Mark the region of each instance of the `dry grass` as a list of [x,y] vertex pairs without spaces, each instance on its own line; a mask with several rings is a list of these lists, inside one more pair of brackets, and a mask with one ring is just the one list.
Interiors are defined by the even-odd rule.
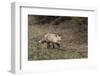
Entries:
[[[55,26],[52,26],[51,28],[47,25],[29,25],[28,28],[28,60],[44,60],[59,59],[70,59],[83,58],[87,58],[88,56],[87,46],[87,42],[85,41],[84,43],[84,39],[79,34],[77,30],[78,30],[76,26],[75,28],[75,25],[72,25],[71,27],[67,24],[71,24],[69,23],[63,23],[61,24],[55,27],[57,28],[55,29],[54,30]],[[62,36],[61,48],[51,49],[52,48],[47,49],[46,46],[47,45],[39,44],[38,42],[47,32],[60,33]],[[81,35],[84,36],[84,35],[85,34]]]

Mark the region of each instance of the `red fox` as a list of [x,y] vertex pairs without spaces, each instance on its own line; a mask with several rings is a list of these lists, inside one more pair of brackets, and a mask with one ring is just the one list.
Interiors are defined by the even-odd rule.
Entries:
[[40,39],[39,43],[46,43],[47,44],[47,48],[52,48],[50,47],[55,48],[56,48],[56,46],[60,48],[61,38],[61,36],[57,34],[50,33],[46,33],[48,34],[45,34],[41,40]]

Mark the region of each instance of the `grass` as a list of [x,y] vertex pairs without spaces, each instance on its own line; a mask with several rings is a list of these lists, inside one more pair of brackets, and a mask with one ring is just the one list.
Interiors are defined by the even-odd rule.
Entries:
[[[65,32],[67,32],[66,35],[64,34],[65,37],[67,37],[63,39],[63,43],[61,48],[60,49],[58,48],[54,49],[48,48],[50,49],[46,48],[46,44],[42,45],[44,44],[39,44],[38,42],[43,36],[43,35],[47,33],[49,29],[48,28],[48,27],[37,25],[29,25],[28,28],[28,60],[47,60],[62,59],[72,59],[87,58],[88,56],[88,51],[80,51],[84,49],[79,48],[81,47],[79,46],[81,45],[75,44],[75,46],[72,40],[74,39],[70,39],[73,37],[70,37],[72,35],[73,36],[73,34],[67,34],[68,33],[68,29],[67,31],[63,30]],[[85,49],[87,50],[87,48]],[[67,40],[68,39],[70,40]]]
[[82,58],[86,58],[87,56],[87,52],[82,52],[70,50],[67,51],[67,50],[51,49],[47,49],[43,50],[39,50],[35,52],[33,52],[33,53],[30,57],[29,59],[32,60],[42,60],[55,59],[71,59]]

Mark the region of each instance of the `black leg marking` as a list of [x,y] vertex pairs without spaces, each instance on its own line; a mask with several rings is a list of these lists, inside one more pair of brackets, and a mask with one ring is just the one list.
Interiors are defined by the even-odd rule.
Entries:
[[47,42],[47,48],[50,48],[50,42]]
[[57,47],[61,48],[60,47],[60,44],[58,43],[56,43]]
[[53,48],[55,48],[55,44],[53,43],[52,42]]

